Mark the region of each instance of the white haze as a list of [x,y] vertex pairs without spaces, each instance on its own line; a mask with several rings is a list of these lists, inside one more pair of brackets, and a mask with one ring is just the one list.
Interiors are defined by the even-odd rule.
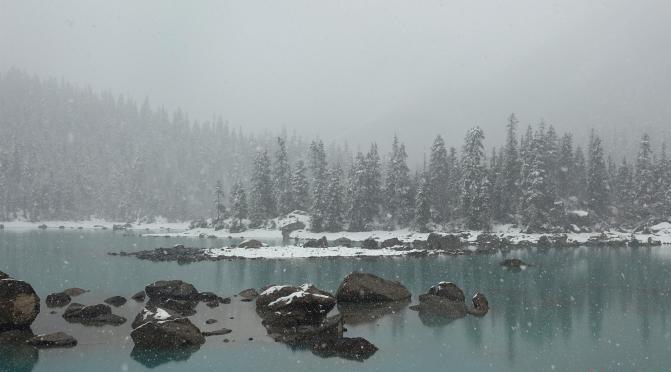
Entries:
[[395,132],[407,143],[411,156],[418,156],[429,147],[434,134],[443,133],[448,145],[460,146],[466,128],[480,124],[491,143],[500,144],[507,115],[515,111],[524,125],[544,120],[561,130],[572,130],[581,137],[593,126],[605,137],[606,145],[633,148],[641,130],[656,130],[655,141],[669,136],[671,84],[671,2],[654,0],[562,1],[287,1],[0,1],[0,72],[15,67],[45,77],[55,77],[143,100],[147,96],[154,105],[185,109],[192,119],[206,120],[219,114],[233,126],[252,131],[288,129],[309,137],[318,135],[328,141],[348,141],[356,146],[375,140],[386,145]]

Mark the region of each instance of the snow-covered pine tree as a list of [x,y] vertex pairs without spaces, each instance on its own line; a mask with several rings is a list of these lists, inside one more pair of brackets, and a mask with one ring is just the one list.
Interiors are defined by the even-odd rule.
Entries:
[[363,207],[364,211],[364,230],[372,230],[372,225],[379,216],[381,207],[382,196],[381,185],[382,181],[380,157],[378,151],[377,145],[372,143],[368,152],[365,157],[364,166],[364,180],[365,184],[364,191]]
[[226,216],[226,210],[224,202],[224,195],[223,184],[219,179],[215,186],[215,190],[214,194],[215,198],[214,202],[215,212],[215,218],[213,222],[215,228],[220,225],[220,224]]
[[587,167],[584,152],[581,146],[577,146],[574,153],[571,182],[571,190],[570,195],[574,197],[576,201],[581,203],[586,199],[587,181]]
[[504,222],[513,221],[512,216],[517,208],[519,196],[520,161],[519,156],[517,136],[517,127],[518,121],[514,113],[509,116],[507,126],[506,144],[500,157],[503,157],[503,167],[498,187],[501,194],[500,212],[498,217]]
[[469,130],[465,138],[465,143],[463,148],[461,166],[461,210],[464,217],[465,227],[469,229],[479,229],[483,228],[482,213],[483,201],[481,198],[481,186],[486,175],[483,169],[484,151],[483,143],[484,139],[483,132],[478,126]]
[[648,134],[644,134],[641,140],[636,165],[636,186],[635,184],[636,195],[634,201],[634,209],[636,214],[639,219],[647,219],[651,214],[651,209],[654,203],[655,176],[654,171],[650,138]]
[[532,231],[538,231],[544,229],[545,226],[553,222],[552,213],[554,209],[554,196],[552,193],[552,188],[549,182],[547,165],[545,163],[546,156],[542,153],[543,145],[543,138],[544,134],[541,128],[533,138],[530,146],[528,155],[531,162],[526,173],[526,178],[523,184],[521,208],[520,213],[523,223]]
[[605,163],[603,150],[600,139],[592,130],[589,143],[589,161],[587,177],[587,203],[590,209],[599,216],[603,217],[606,212],[609,188],[607,181],[607,171]]
[[328,173],[328,180],[326,200],[326,208],[324,216],[324,229],[330,232],[335,232],[342,231],[344,226],[345,205],[344,202],[345,197],[342,182],[342,170],[339,164],[336,164]]
[[620,222],[631,220],[634,211],[632,210],[633,202],[635,195],[635,188],[633,178],[633,172],[625,157],[618,169],[613,192],[614,198],[614,204],[616,205],[618,213],[617,217]]
[[232,220],[230,230],[232,232],[237,232],[244,231],[244,227],[243,220],[248,217],[248,208],[246,194],[245,190],[241,182],[237,181],[234,185],[231,191],[230,198],[230,213]]
[[448,153],[442,136],[438,135],[435,139],[431,148],[429,163],[428,178],[428,191],[424,193],[429,195],[432,212],[432,217],[435,222],[440,223],[450,220],[449,181],[450,176],[449,172]]
[[347,215],[349,223],[349,231],[364,231],[367,220],[365,208],[366,204],[366,161],[363,154],[358,152],[349,173],[347,193],[349,202]]
[[431,188],[428,181],[429,177],[426,172],[422,172],[419,181],[415,201],[415,214],[414,227],[420,232],[429,232],[428,224],[431,222],[431,197],[430,192]]
[[252,228],[261,226],[269,219],[275,216],[275,211],[270,161],[266,150],[259,150],[256,155],[252,172],[251,184],[252,183],[250,196],[251,202],[251,209],[249,215]]
[[557,178],[556,176],[557,193],[559,197],[565,200],[569,198],[571,191],[571,183],[573,167],[573,161],[574,157],[573,152],[573,139],[571,134],[565,134],[560,140],[558,157],[557,162]]
[[655,216],[662,218],[668,218],[671,205],[668,198],[671,194],[669,191],[671,188],[671,161],[668,159],[666,147],[666,143],[663,141],[655,167],[656,179],[654,201],[654,208]]
[[409,174],[409,169],[407,165],[407,156],[404,145],[399,143],[398,139],[395,135],[387,169],[386,184],[385,188],[387,201],[386,210],[389,218],[387,228],[394,229],[400,225],[403,226],[408,224],[412,219],[414,212],[414,204],[412,200],[411,186],[411,182]]
[[275,161],[273,169],[273,181],[274,191],[276,199],[277,212],[280,216],[292,212],[294,205],[291,180],[291,171],[288,158],[285,141],[282,137],[278,137],[277,142],[278,148],[275,157]]
[[321,232],[324,228],[324,218],[326,214],[327,202],[327,166],[326,155],[322,140],[316,140],[311,143],[309,151],[310,169],[312,176],[312,197],[311,218],[311,230],[315,232]]
[[308,211],[310,204],[310,194],[309,196],[310,186],[307,177],[307,170],[303,160],[299,160],[295,163],[294,172],[291,178],[291,184],[293,205],[291,209],[295,210]]

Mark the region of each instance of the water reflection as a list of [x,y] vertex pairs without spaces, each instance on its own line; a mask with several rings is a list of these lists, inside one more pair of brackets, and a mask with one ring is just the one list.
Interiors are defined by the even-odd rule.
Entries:
[[130,355],[132,359],[140,363],[144,366],[151,369],[170,362],[186,362],[195,352],[199,350],[199,347],[187,348],[183,348],[176,350],[166,350],[160,351],[156,350],[152,350],[134,347]]
[[39,359],[38,350],[27,344],[26,341],[34,335],[32,331],[28,330],[17,330],[13,331],[0,332],[0,371],[5,372],[27,372],[32,371]]

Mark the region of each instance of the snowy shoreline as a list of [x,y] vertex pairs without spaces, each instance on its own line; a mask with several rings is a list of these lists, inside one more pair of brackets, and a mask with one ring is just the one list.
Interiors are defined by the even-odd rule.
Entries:
[[[59,229],[66,229],[70,230],[74,229],[85,230],[112,230],[115,225],[120,226],[124,226],[127,222],[116,222],[104,220],[92,219],[91,220],[73,221],[61,221],[57,220],[49,221],[32,222],[19,220],[0,223],[6,230],[25,230],[46,229],[50,230]],[[123,229],[136,231],[143,230],[148,230],[153,231],[158,230],[175,231],[188,230],[189,222],[168,222],[160,219],[152,223],[132,223]]]

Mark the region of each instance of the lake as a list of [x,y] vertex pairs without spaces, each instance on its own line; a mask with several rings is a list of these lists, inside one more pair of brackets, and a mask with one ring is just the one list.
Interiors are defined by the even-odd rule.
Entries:
[[[198,351],[179,360],[166,360],[153,364],[131,355],[130,322],[143,306],[132,301],[113,311],[130,319],[121,327],[87,327],[62,321],[60,308],[55,315],[45,305],[32,328],[37,333],[64,331],[77,337],[81,344],[71,349],[43,350],[25,355],[6,351],[0,357],[0,370],[35,371],[134,371],[152,368],[158,371],[201,371],[217,369],[237,371],[338,371],[349,370],[372,371],[448,370],[459,371],[557,371],[667,370],[671,364],[671,324],[667,324],[667,311],[671,304],[671,247],[635,248],[537,248],[521,249],[495,255],[414,257],[366,259],[338,258],[277,260],[240,260],[194,263],[187,265],[144,261],[129,257],[112,257],[107,252],[144,250],[184,243],[188,246],[215,247],[227,244],[228,240],[175,238],[146,238],[120,232],[79,230],[0,231],[0,270],[31,283],[43,301],[47,294],[71,287],[81,287],[92,291],[72,301],[93,304],[115,294],[129,297],[149,283],[163,279],[181,279],[194,284],[199,291],[212,291],[225,297],[234,295],[243,289],[271,284],[300,284],[309,281],[322,289],[334,292],[345,275],[353,271],[363,271],[401,281],[413,294],[413,302],[432,285],[440,281],[452,281],[464,290],[468,298],[478,290],[489,299],[490,311],[484,318],[468,317],[449,322],[420,318],[418,313],[405,307],[392,314],[347,325],[347,337],[362,336],[380,348],[374,356],[363,362],[319,357],[306,350],[296,350],[272,341],[264,332],[252,303],[234,302],[214,309],[200,308],[194,321],[202,330],[204,318],[219,318],[218,326],[232,329],[228,343],[221,342],[224,337],[211,337]],[[505,257],[517,257],[534,265],[521,272],[506,271],[498,263]]]

